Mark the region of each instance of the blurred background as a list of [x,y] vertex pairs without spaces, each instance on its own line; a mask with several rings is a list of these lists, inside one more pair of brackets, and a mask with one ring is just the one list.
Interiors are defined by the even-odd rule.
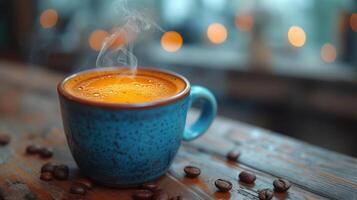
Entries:
[[[139,65],[166,68],[180,73],[188,77],[193,84],[199,84],[210,88],[217,97],[219,104],[219,114],[268,129],[303,140],[309,143],[357,157],[357,0],[298,0],[292,1],[278,0],[129,0],[129,7],[144,13],[155,21],[163,29],[142,33],[132,42],[134,53],[137,57]],[[116,0],[86,0],[82,1],[64,0],[14,0],[0,2],[0,59],[31,64],[66,74],[86,68],[95,67],[96,58],[104,40],[121,21],[115,6]],[[122,38],[117,41],[117,46],[124,42]]]

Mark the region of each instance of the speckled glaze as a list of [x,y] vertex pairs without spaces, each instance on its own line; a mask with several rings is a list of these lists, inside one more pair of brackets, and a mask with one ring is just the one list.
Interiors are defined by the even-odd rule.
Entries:
[[[166,173],[176,154],[180,146],[182,140],[191,140],[196,138],[203,134],[212,122],[216,112],[216,102],[213,96],[207,89],[197,86],[192,86],[187,96],[167,104],[156,106],[151,106],[126,109],[124,107],[113,109],[109,107],[102,107],[83,103],[67,97],[59,90],[59,95],[63,124],[67,140],[72,154],[82,173],[102,184],[110,186],[123,187],[135,186],[155,179]],[[186,115],[190,106],[197,99],[204,99],[204,104],[201,116],[195,124],[185,130]]]

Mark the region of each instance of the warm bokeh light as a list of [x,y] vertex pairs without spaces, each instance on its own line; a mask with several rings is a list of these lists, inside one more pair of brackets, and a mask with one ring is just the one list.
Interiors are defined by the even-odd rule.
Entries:
[[174,52],[178,51],[181,47],[183,43],[183,39],[181,35],[177,32],[173,31],[171,31],[164,33],[164,34],[161,38],[161,45],[163,49],[169,52]]
[[321,57],[323,61],[327,63],[331,63],[335,61],[337,56],[336,48],[331,44],[327,43],[328,44],[324,44],[321,49]]
[[227,31],[225,27],[221,24],[217,23],[210,24],[207,30],[207,37],[211,43],[212,42],[214,44],[219,44],[224,43],[227,37]]
[[306,40],[306,35],[304,31],[301,27],[296,26],[292,26],[288,31],[288,40],[291,45],[295,47],[301,47],[305,44]]
[[251,31],[253,27],[254,21],[252,16],[250,15],[237,15],[235,19],[235,24],[236,26],[240,31],[247,32]]
[[350,20],[350,25],[353,31],[356,32],[357,32],[357,13],[355,13],[351,15]]
[[124,33],[120,32],[116,32],[115,35],[116,33],[116,37],[112,43],[110,47],[110,48],[115,49],[127,44],[127,43]]
[[58,14],[56,10],[52,9],[48,9],[44,11],[43,11],[40,16],[40,23],[42,27],[46,29],[51,28],[55,26],[58,20]]
[[105,38],[109,36],[108,32],[107,32],[104,30],[94,30],[96,31],[92,32],[89,38],[89,44],[92,49],[96,51],[100,51],[103,43],[105,39]]

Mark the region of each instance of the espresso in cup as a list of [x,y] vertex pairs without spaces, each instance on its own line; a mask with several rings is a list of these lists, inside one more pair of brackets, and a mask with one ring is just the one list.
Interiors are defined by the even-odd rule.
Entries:
[[156,71],[139,70],[133,71],[126,69],[119,69],[114,71],[95,71],[79,75],[74,78],[67,81],[64,86],[65,90],[70,94],[76,97],[97,102],[102,102],[126,104],[138,104],[156,101],[176,95],[185,89],[186,85],[184,81],[172,75]]
[[[97,68],[76,73],[66,78],[58,84],[58,89],[63,125],[69,147],[74,158],[82,174],[103,185],[119,187],[128,187],[135,186],[152,181],[165,174],[169,168],[181,144],[181,140],[188,141],[198,138],[205,132],[213,121],[217,107],[216,101],[211,91],[199,86],[191,86],[186,78],[174,72],[156,69],[139,68],[134,74],[129,68]],[[201,116],[190,126],[185,128],[187,113],[193,102],[200,100],[203,102]]]

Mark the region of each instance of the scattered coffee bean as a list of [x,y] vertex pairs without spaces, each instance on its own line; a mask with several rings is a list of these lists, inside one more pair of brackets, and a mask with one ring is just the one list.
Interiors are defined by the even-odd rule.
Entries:
[[41,172],[40,179],[46,181],[50,181],[54,178],[53,177],[52,173],[48,172],[43,172],[42,174]]
[[75,194],[84,195],[86,194],[86,190],[83,186],[75,184],[76,185],[72,185],[70,189],[70,193]]
[[5,134],[0,134],[0,146],[4,146],[6,145],[10,142],[10,138],[11,139],[9,135]]
[[53,153],[52,149],[47,147],[44,147],[40,149],[39,153],[42,158],[48,158],[52,157]]
[[173,197],[172,197],[168,200],[182,200],[182,197],[180,196],[175,196]]
[[227,192],[231,190],[232,188],[232,183],[229,181],[222,179],[218,179],[215,181],[215,185],[219,190],[221,192]]
[[239,175],[239,179],[240,181],[245,183],[250,184],[254,183],[256,179],[256,175],[252,173],[246,171],[242,171]]
[[260,200],[271,200],[273,197],[273,191],[270,189],[262,189],[264,190],[260,190],[258,194],[260,196],[258,196]]
[[143,184],[142,187],[144,189],[146,189],[154,192],[159,189],[159,186],[153,183],[145,183],[147,184]]
[[201,171],[198,167],[192,166],[186,166],[184,169],[185,174],[186,172],[186,177],[193,178],[195,178],[199,176],[201,172]]
[[55,168],[55,169],[60,170],[62,170],[68,173],[69,173],[69,167],[67,165],[63,164],[58,164],[60,165],[56,165]]
[[274,186],[274,190],[277,192],[284,192],[288,190],[291,186],[290,182],[284,179],[276,179],[277,180],[274,180],[273,184]]
[[151,200],[153,196],[153,192],[149,191],[151,190],[147,190],[141,189],[143,190],[136,190],[133,195],[134,196],[132,196],[134,200]]
[[168,195],[165,191],[161,190],[159,190],[155,192],[152,198],[152,200],[169,200],[169,196]]
[[68,173],[64,172],[66,171],[59,170],[55,170],[53,174],[56,179],[59,180],[64,180],[68,179]]
[[85,178],[77,180],[76,179],[75,183],[83,186],[88,190],[91,190],[93,187],[93,182],[91,180],[87,179],[83,179]]
[[68,166],[64,165],[58,165],[56,166],[55,167],[53,173],[54,177],[59,180],[64,180],[68,179],[69,174],[69,170]]
[[29,144],[26,148],[26,153],[29,154],[38,154],[40,151],[42,147],[38,145],[34,144],[30,145]]
[[240,152],[235,150],[233,150],[229,152],[228,153],[226,156],[228,160],[236,162],[238,159],[240,155]]
[[48,172],[52,173],[54,170],[55,166],[56,165],[50,162],[49,162],[45,164],[41,167],[41,172]]

